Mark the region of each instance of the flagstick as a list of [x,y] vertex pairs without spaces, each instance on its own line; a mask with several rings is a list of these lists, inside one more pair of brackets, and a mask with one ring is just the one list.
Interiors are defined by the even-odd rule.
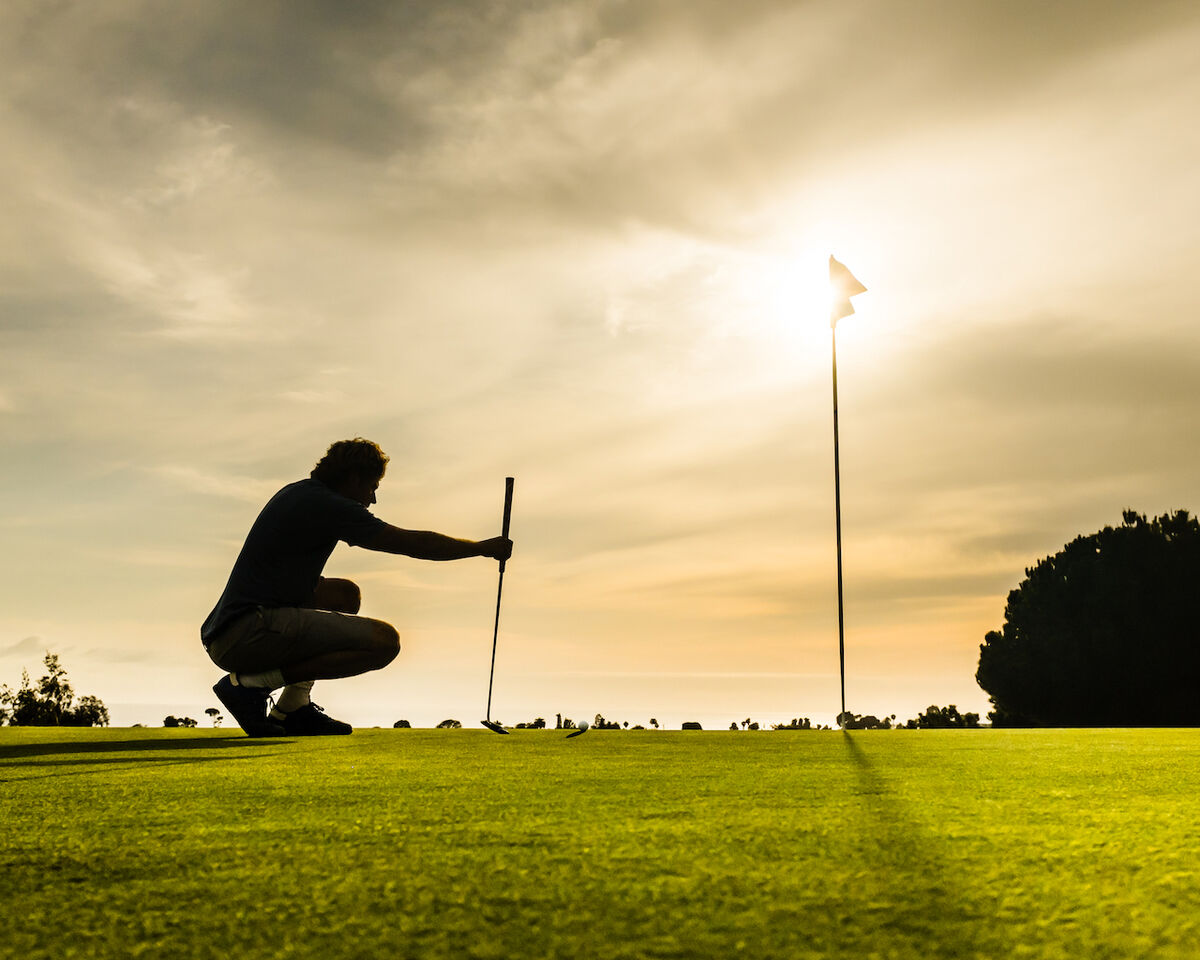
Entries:
[[841,718],[845,713],[844,618],[842,560],[842,543],[840,497],[840,462],[839,451],[837,373],[836,356],[836,326],[832,325],[832,358],[834,453],[835,479],[835,503],[837,562],[839,654],[839,662],[841,693],[841,712],[839,716],[839,726],[845,726]]
[[829,274],[831,287],[836,297],[831,310],[831,321],[833,356],[833,408],[835,487],[835,506],[837,542],[838,621],[839,631],[839,662],[841,689],[841,710],[839,726],[845,729],[844,721],[840,719],[846,714],[845,699],[844,597],[843,593],[839,447],[836,348],[836,321],[855,312],[851,299],[867,289],[848,269],[831,255],[829,259]]

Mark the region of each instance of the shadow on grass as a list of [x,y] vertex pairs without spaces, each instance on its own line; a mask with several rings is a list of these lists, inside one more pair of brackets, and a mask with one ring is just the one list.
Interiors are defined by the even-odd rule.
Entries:
[[887,782],[851,734],[843,730],[843,741],[856,770],[860,794],[874,825],[874,849],[864,851],[864,859],[872,865],[882,883],[880,899],[889,906],[875,920],[890,935],[917,945],[925,957],[948,958],[975,957],[1009,957],[1013,949],[1002,923],[988,907],[993,901],[992,895],[976,887],[971,879],[974,872],[988,873],[981,865],[953,858],[937,835],[922,825]]
[[[264,756],[261,748],[276,747],[291,741],[280,739],[258,739],[241,736],[210,737],[121,740],[73,740],[0,746],[0,770],[44,771],[39,776],[19,778],[25,779],[76,774],[84,771],[59,769],[66,767],[94,766],[98,768],[115,764],[169,764],[209,762]],[[0,777],[0,782],[10,782],[8,778]]]

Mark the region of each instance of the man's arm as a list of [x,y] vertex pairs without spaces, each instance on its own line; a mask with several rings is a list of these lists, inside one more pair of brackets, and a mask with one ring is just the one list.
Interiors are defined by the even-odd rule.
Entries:
[[376,536],[361,546],[368,549],[402,555],[425,560],[444,561],[475,557],[488,557],[498,560],[507,560],[512,554],[512,541],[506,538],[498,537],[477,541],[450,537],[436,532],[407,530],[385,524]]

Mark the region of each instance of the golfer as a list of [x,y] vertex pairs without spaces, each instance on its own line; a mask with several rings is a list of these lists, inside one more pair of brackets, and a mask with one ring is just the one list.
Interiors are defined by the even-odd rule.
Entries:
[[[358,438],[333,443],[307,478],[285,486],[269,500],[252,526],[219,600],[201,628],[201,639],[212,662],[229,673],[213,686],[214,693],[250,737],[350,734],[353,727],[326,715],[310,698],[315,680],[349,677],[382,668],[396,657],[400,648],[398,632],[387,622],[359,616],[361,592],[353,581],[320,576],[337,542],[427,560],[453,560],[479,556],[505,561],[512,553],[512,541],[503,537],[475,541],[393,527],[369,512],[389,458],[371,441]],[[268,714],[270,693],[282,689]]]

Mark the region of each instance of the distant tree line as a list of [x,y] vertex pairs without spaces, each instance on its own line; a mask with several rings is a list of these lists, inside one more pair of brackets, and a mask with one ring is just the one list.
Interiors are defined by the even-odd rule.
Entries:
[[[945,707],[931,705],[922,713],[906,722],[898,722],[894,713],[882,719],[872,715],[860,715],[848,711],[838,716],[838,726],[851,730],[925,729],[979,728],[980,715],[972,712],[960,713],[956,706],[952,704]],[[808,718],[793,718],[790,722],[770,724],[772,731],[796,730],[812,730],[827,731],[836,728],[826,725],[815,724]],[[646,726],[608,720],[601,714],[596,714],[590,725],[594,730],[646,730]],[[765,728],[758,722],[747,718],[729,724],[729,730],[759,731]],[[511,729],[546,729],[548,725],[544,718],[538,717],[533,720],[516,723]],[[571,730],[577,728],[577,722],[558,713],[554,730]],[[450,719],[437,724],[437,728],[459,729],[463,726],[459,721]],[[702,730],[702,725],[695,720],[681,724],[681,730]],[[392,724],[394,728],[412,728],[408,720],[399,720]],[[651,718],[648,724],[656,730],[661,726],[656,718]]]
[[43,661],[46,672],[35,684],[31,683],[27,671],[22,671],[21,687],[14,691],[6,685],[0,686],[0,722],[15,726],[74,726],[78,727],[109,726],[109,714],[103,702],[93,695],[83,696],[75,703],[74,692],[57,655],[47,652]]

